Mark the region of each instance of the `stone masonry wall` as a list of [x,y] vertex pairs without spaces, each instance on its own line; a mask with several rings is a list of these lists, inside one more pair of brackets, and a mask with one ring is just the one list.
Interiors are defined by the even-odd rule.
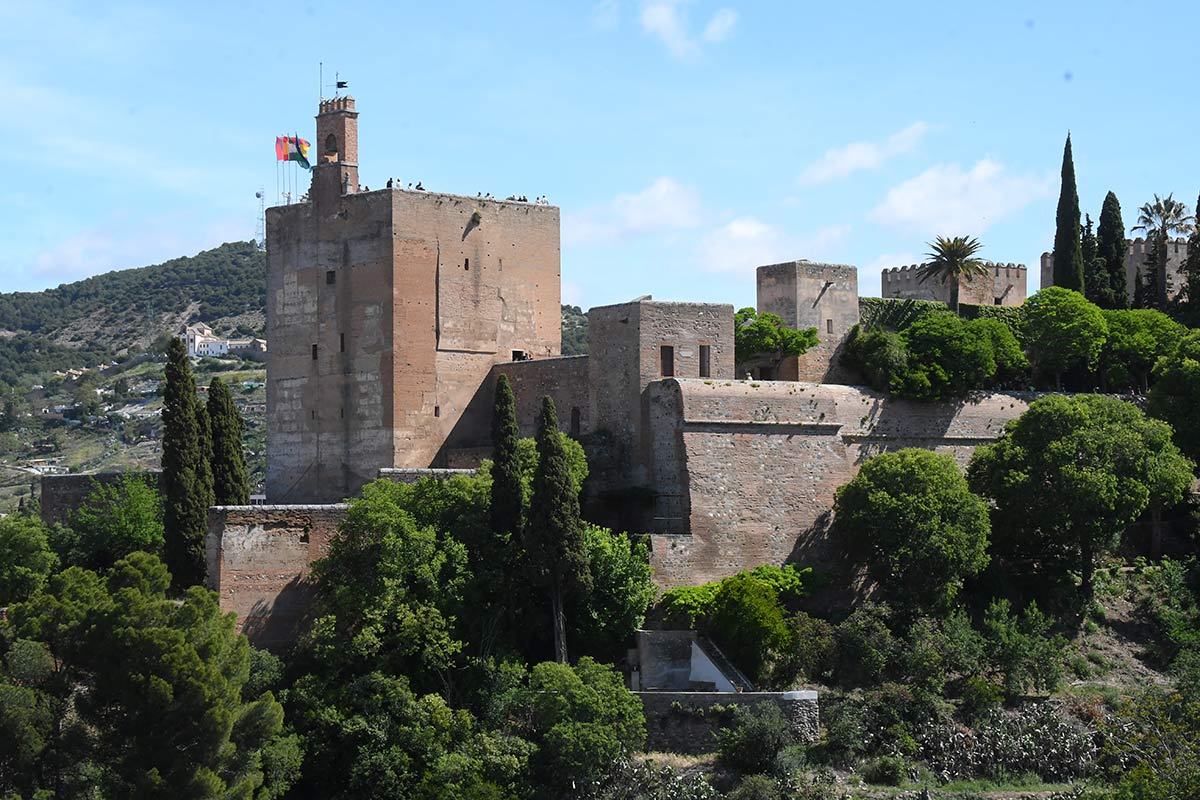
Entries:
[[321,506],[222,506],[209,508],[206,553],[208,564],[208,587],[218,592],[221,610],[237,614],[237,627],[256,646],[280,651],[290,646],[309,623],[314,591],[307,580],[313,562],[327,554],[330,540],[345,518],[347,505],[325,505]]
[[647,724],[646,751],[660,751],[690,754],[714,752],[717,745],[715,732],[732,721],[731,709],[735,707],[753,707],[763,703],[775,703],[791,723],[794,734],[800,742],[815,742],[819,736],[819,710],[817,693],[812,690],[776,693],[656,692],[634,692],[642,702]]
[[66,523],[73,512],[82,505],[97,484],[106,485],[114,483],[129,474],[143,476],[156,487],[160,485],[161,473],[158,469],[148,471],[58,475],[40,476],[40,497],[41,519],[48,525],[59,523]]
[[[1186,285],[1186,277],[1183,272],[1188,250],[1186,238],[1176,238],[1169,241],[1167,253],[1167,293],[1170,298],[1177,298]],[[1128,241],[1124,264],[1127,294],[1131,301],[1134,296],[1137,271],[1140,266],[1144,270],[1146,260],[1153,252],[1153,243],[1140,237]],[[1053,286],[1053,262],[1052,253],[1046,252],[1040,256],[1040,271],[1041,287]]]
[[675,484],[686,490],[687,533],[652,535],[652,559],[656,583],[663,588],[711,581],[759,564],[793,562],[828,570],[842,570],[840,550],[827,534],[835,492],[855,475],[862,462],[871,455],[906,447],[924,447],[953,455],[963,467],[976,446],[997,439],[1006,423],[1023,413],[1033,396],[1028,394],[983,394],[957,404],[927,404],[893,399],[861,387],[775,382],[665,380],[648,387],[649,402],[661,409],[652,438],[660,463],[674,458],[674,465],[663,464],[659,472],[676,474]]
[[[989,274],[987,278],[980,277],[969,281],[961,279],[959,289],[960,304],[1019,306],[1025,302],[1027,290],[1027,268],[1024,264],[1005,263],[988,263]],[[952,286],[950,282],[942,283],[934,277],[921,283],[919,271],[921,265],[910,265],[883,270],[881,277],[881,296],[887,298],[930,300],[946,303],[950,303]]]

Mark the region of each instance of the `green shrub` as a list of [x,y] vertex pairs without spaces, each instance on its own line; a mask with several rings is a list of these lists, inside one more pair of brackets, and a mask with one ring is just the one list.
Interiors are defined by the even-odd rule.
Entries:
[[1000,685],[983,677],[973,675],[964,682],[961,695],[960,712],[963,718],[970,723],[990,714],[1001,706],[1004,700],[1003,690]]
[[837,642],[837,666],[834,675],[840,684],[847,687],[878,685],[898,651],[898,643],[890,630],[891,610],[887,605],[868,602],[859,607],[836,628],[835,638]]
[[907,773],[907,764],[904,759],[894,756],[886,756],[869,761],[861,768],[860,773],[864,781],[871,784],[890,786],[899,786],[905,778]]
[[669,766],[659,766],[623,759],[612,766],[606,774],[581,795],[588,800],[699,800],[717,800],[720,795],[702,776],[681,774]]
[[718,757],[722,764],[743,774],[757,774],[769,771],[781,750],[794,742],[790,724],[775,703],[765,702],[752,707],[737,707],[732,725],[717,731]]
[[803,612],[798,612],[787,621],[790,631],[791,648],[781,663],[781,670],[792,682],[797,679],[812,682],[824,682],[830,679],[837,662],[837,645],[834,626],[826,621]]
[[1049,635],[1054,621],[1042,613],[1035,602],[1030,603],[1019,620],[1012,612],[1008,600],[1001,598],[992,601],[985,613],[983,624],[985,643],[990,669],[1001,677],[1007,694],[1018,694],[1030,688],[1051,692],[1061,680],[1063,655],[1067,642],[1062,635]]
[[765,775],[751,775],[744,778],[736,789],[725,796],[731,800],[782,800],[782,795],[775,780]]

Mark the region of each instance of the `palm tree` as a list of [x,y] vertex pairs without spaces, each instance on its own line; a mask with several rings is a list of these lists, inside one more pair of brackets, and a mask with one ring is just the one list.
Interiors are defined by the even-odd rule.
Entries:
[[1144,204],[1139,210],[1138,224],[1132,229],[1145,231],[1147,240],[1154,242],[1155,264],[1157,279],[1156,301],[1159,308],[1165,307],[1167,300],[1167,244],[1172,235],[1186,235],[1190,233],[1195,219],[1188,211],[1186,204],[1173,198],[1172,193],[1162,199],[1155,193],[1153,203]]
[[987,277],[988,269],[984,261],[974,256],[983,247],[977,238],[961,236],[949,238],[940,236],[927,245],[932,249],[926,255],[928,260],[919,267],[919,283],[923,283],[933,277],[939,278],[941,283],[951,282],[951,293],[950,306],[956,315],[959,313],[959,289],[962,278],[971,283],[976,277]]

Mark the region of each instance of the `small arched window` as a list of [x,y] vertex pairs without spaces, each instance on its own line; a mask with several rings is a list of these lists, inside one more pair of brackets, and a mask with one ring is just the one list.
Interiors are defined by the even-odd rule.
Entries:
[[325,155],[335,157],[329,160],[336,160],[336,156],[338,155],[338,145],[337,140],[334,134],[329,134],[325,141],[324,149]]

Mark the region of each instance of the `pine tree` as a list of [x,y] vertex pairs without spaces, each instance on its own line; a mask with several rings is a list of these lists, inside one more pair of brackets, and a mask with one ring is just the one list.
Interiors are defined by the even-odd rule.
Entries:
[[502,374],[498,378],[495,393],[492,427],[493,453],[491,500],[490,510],[492,531],[496,534],[508,534],[519,535],[521,527],[521,517],[524,499],[520,470],[517,458],[518,429],[515,412],[515,400],[508,377]]
[[[1200,308],[1200,221],[1196,222],[1187,244],[1187,254],[1183,269],[1187,284],[1187,301],[1190,307],[1194,309]],[[1197,217],[1200,217],[1200,197],[1198,197],[1196,208]]]
[[1062,180],[1057,210],[1056,230],[1053,254],[1053,285],[1081,292],[1084,292],[1084,264],[1082,250],[1080,223],[1080,212],[1073,161],[1070,135],[1068,134],[1065,145],[1061,172]]
[[235,406],[229,387],[218,377],[213,377],[208,390],[207,413],[211,436],[211,466],[215,503],[219,505],[244,505],[249,503],[249,487],[243,447],[243,421]]
[[1110,303],[1106,305],[1099,303],[1104,308],[1125,308],[1129,306],[1125,261],[1128,245],[1120,204],[1115,194],[1110,191],[1105,196],[1097,228],[1097,257],[1104,260],[1107,273]]
[[183,341],[175,337],[169,345],[163,413],[163,450],[162,461],[164,500],[165,557],[176,592],[204,582],[206,570],[205,543],[207,528],[207,509],[213,502],[212,477],[205,455],[206,445],[203,429],[203,408],[199,401]]
[[561,663],[567,663],[564,600],[570,591],[588,591],[591,583],[584,541],[578,496],[570,474],[567,458],[559,431],[553,402],[548,396],[543,398],[537,436],[538,465],[534,476],[529,517],[523,529],[524,547],[532,579],[550,595],[554,630],[555,658]]

